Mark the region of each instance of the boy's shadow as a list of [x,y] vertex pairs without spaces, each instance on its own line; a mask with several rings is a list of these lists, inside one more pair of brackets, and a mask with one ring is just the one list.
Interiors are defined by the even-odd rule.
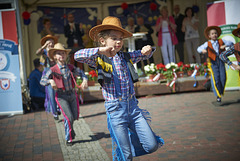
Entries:
[[92,138],[88,140],[83,140],[73,141],[73,144],[79,143],[83,143],[88,142],[95,141],[99,140],[103,138],[110,138],[110,134],[106,134],[103,132],[99,132],[97,133],[93,134],[95,135],[90,135],[88,136]]
[[214,102],[212,103],[216,106],[228,106],[234,104],[240,104],[240,99],[239,99],[236,101],[234,100],[223,102],[220,104],[214,103]]

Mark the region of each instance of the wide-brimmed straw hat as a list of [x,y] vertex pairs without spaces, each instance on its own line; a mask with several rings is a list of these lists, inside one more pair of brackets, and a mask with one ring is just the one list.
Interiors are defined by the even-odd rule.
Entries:
[[238,34],[240,31],[240,22],[237,26],[237,29],[234,29],[232,32],[233,35],[237,37],[239,37]]
[[209,38],[209,31],[213,29],[215,29],[217,31],[218,35],[218,38],[220,36],[222,31],[221,31],[220,27],[216,26],[208,26],[210,27],[206,27],[204,31],[204,35],[208,40]]
[[94,27],[89,31],[89,35],[91,39],[95,41],[97,37],[97,34],[102,31],[105,30],[115,30],[119,31],[123,33],[123,37],[125,38],[133,36],[131,35],[133,34],[128,31],[122,28],[122,25],[120,21],[117,17],[107,16],[109,17],[104,18],[104,19],[101,25],[98,25]]
[[58,38],[54,36],[50,35],[47,35],[40,40],[41,46],[43,46],[47,40],[52,39],[54,40],[54,44],[56,44],[58,42]]
[[48,55],[50,59],[54,60],[54,52],[57,51],[65,51],[67,55],[68,55],[71,50],[72,49],[65,49],[61,43],[56,43],[54,46],[54,48],[52,48],[48,51]]

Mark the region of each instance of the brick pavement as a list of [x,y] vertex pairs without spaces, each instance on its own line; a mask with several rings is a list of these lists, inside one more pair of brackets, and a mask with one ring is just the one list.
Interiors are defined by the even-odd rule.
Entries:
[[9,161],[13,160],[16,161],[38,161],[42,160],[49,161],[63,161],[63,157],[57,133],[56,126],[54,120],[51,115],[47,115],[45,111],[39,112],[31,113],[23,115],[18,115],[11,117],[0,116],[0,156],[0,160]]
[[[141,98],[138,99],[141,108],[146,108],[151,113],[152,119],[151,125],[155,133],[161,135],[165,141],[165,145],[155,153],[148,155],[134,158],[134,161],[149,161],[158,160],[165,161],[169,160],[174,161],[240,161],[240,104],[240,91],[232,91],[230,92],[226,92],[223,98],[223,106],[217,106],[212,103],[216,99],[212,92],[206,92],[184,93]],[[104,107],[104,102],[96,104],[88,104],[81,106],[81,114],[94,133],[99,135],[99,141],[104,150],[108,153],[109,158],[111,158],[111,140],[107,129],[105,112]]]
[[[166,143],[162,148],[152,154],[135,158],[134,161],[162,160],[185,161],[236,161],[240,160],[240,99],[239,97],[240,91],[226,92],[223,98],[223,106],[215,106],[212,102],[216,99],[211,92],[205,92],[185,93],[139,98],[139,104],[141,108],[146,108],[152,114],[152,121],[151,125],[156,134],[160,134],[164,139]],[[75,144],[71,147],[66,147],[64,139],[64,129],[63,122],[57,122],[49,115],[45,111],[10,117],[4,117],[0,116],[0,144],[0,160],[59,160],[106,160],[111,159],[111,139],[107,128],[106,117],[104,106],[104,102],[83,104],[80,108],[81,116],[79,120],[74,123],[77,135],[75,140]]]

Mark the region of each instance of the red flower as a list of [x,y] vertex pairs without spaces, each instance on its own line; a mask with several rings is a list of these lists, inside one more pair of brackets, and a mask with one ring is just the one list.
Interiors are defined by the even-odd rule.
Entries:
[[183,62],[179,62],[178,64],[177,62],[178,67],[179,67],[183,66]]
[[204,66],[207,66],[207,62],[204,62]]
[[97,77],[97,75],[95,71],[93,70],[89,72],[89,75],[92,77]]
[[156,65],[157,70],[164,68],[165,68],[165,65],[161,63]]
[[167,69],[165,68],[162,70],[167,71]]

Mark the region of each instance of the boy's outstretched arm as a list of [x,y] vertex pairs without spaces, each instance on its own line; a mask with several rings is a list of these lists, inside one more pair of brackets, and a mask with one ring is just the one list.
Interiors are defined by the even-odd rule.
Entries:
[[143,47],[142,50],[138,50],[131,52],[129,52],[131,59],[133,63],[136,63],[142,60],[145,60],[150,58],[156,50],[156,48],[154,47],[149,46],[151,45],[147,45]]

